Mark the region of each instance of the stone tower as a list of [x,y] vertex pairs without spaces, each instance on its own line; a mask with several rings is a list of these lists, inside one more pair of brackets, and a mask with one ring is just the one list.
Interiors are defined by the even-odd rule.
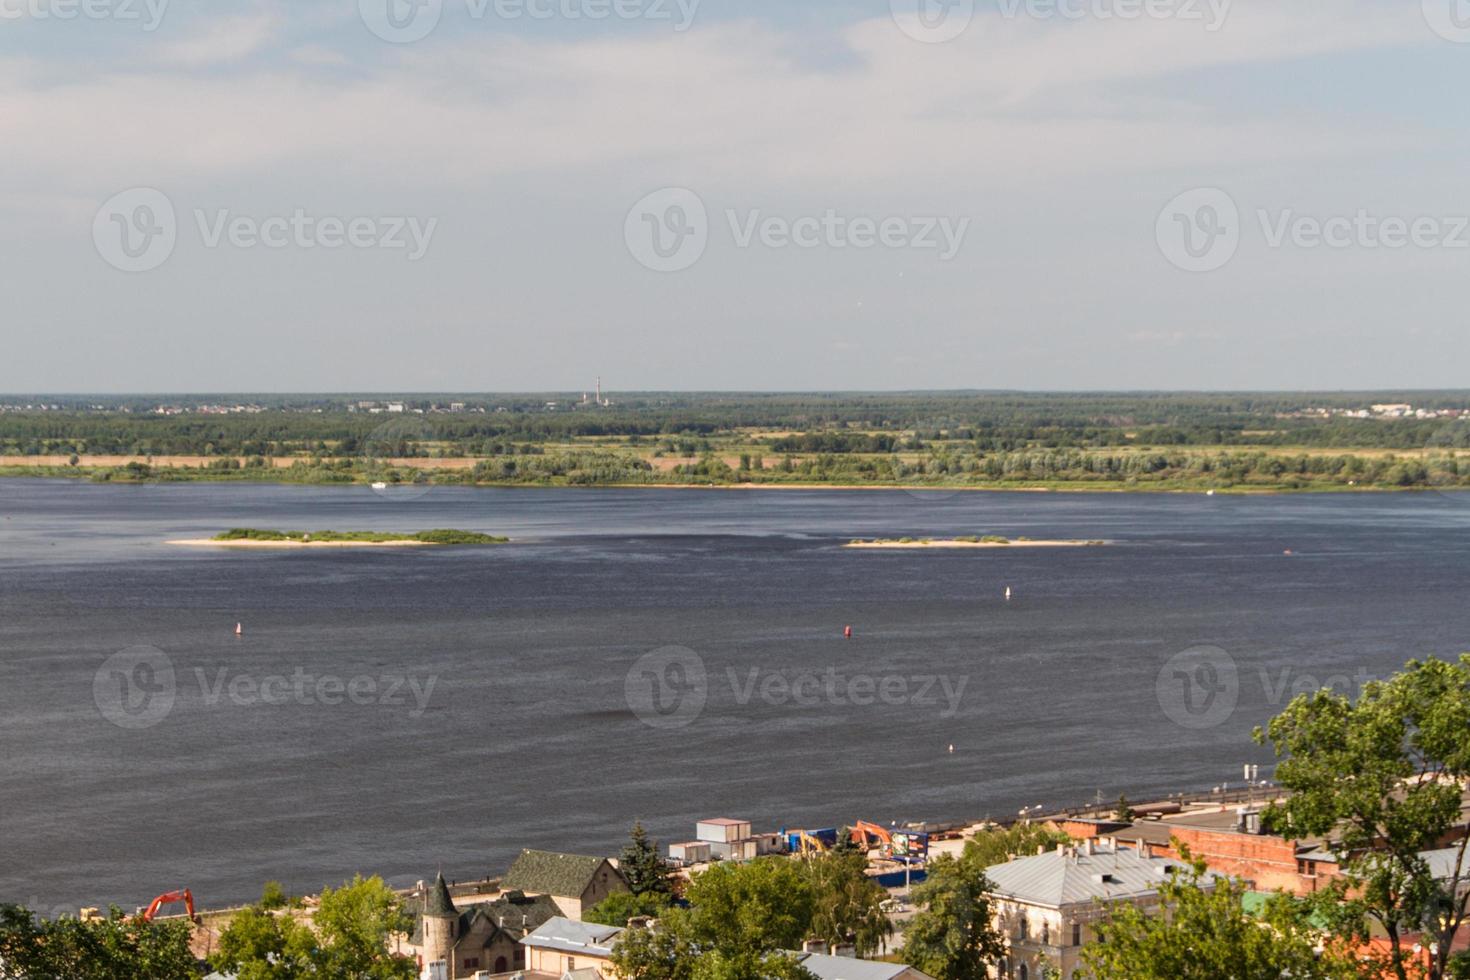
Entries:
[[421,914],[424,966],[440,961],[453,965],[455,934],[458,922],[458,916],[441,871],[425,897]]

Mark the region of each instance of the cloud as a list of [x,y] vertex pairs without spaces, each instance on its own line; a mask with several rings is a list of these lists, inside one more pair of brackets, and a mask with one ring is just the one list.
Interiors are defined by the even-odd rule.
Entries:
[[[1234,104],[1228,112],[1192,100],[1168,81],[1188,72],[1429,41],[1420,21],[1374,5],[1235,5],[1225,28],[1213,33],[1180,21],[1066,22],[984,17],[958,41],[938,46],[914,43],[884,17],[849,26],[842,35],[854,56],[836,65],[807,64],[799,37],[753,22],[714,22],[680,35],[662,31],[593,40],[529,39],[487,31],[407,47],[373,46],[351,72],[320,72],[343,61],[334,48],[312,42],[296,45],[284,60],[262,57],[283,26],[275,11],[222,20],[191,39],[164,44],[147,70],[131,64],[62,79],[34,61],[0,61],[0,80],[11,97],[0,114],[0,144],[8,148],[1,188],[97,193],[120,184],[213,183],[267,171],[272,177],[390,189],[436,187],[481,190],[502,175],[554,180],[625,179],[775,192],[871,190],[911,194],[969,192],[1089,177],[1310,159],[1420,144],[1430,137],[1402,123],[1398,132]],[[234,65],[227,75],[204,69]]]
[[155,54],[150,55],[150,60],[186,68],[198,68],[238,63],[257,53],[274,39],[283,21],[273,10],[259,13],[211,20],[207,29],[185,40],[163,43]]

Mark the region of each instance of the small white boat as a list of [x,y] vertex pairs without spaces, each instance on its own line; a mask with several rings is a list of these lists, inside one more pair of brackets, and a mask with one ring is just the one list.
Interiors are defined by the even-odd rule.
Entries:
[[375,482],[371,485],[373,490],[378,491],[386,490],[388,487],[387,483],[383,482]]

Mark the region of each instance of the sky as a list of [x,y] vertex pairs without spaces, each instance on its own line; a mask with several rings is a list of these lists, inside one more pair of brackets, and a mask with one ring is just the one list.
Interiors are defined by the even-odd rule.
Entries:
[[0,392],[581,391],[600,375],[606,390],[1031,389],[1395,389],[1468,387],[1470,246],[1470,1],[1451,0],[79,0],[0,0]]

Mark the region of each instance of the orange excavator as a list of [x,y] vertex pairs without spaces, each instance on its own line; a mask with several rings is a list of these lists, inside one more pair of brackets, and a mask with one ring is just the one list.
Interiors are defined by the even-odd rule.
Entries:
[[184,903],[189,919],[197,924],[200,920],[195,910],[194,900],[191,892],[188,888],[178,891],[168,892],[158,896],[139,914],[142,922],[152,922],[162,906],[180,902]]
[[859,844],[865,848],[870,849],[875,846],[873,840],[877,840],[877,845],[885,850],[891,850],[893,833],[879,825],[864,821],[858,821],[853,826],[851,834],[853,842]]

